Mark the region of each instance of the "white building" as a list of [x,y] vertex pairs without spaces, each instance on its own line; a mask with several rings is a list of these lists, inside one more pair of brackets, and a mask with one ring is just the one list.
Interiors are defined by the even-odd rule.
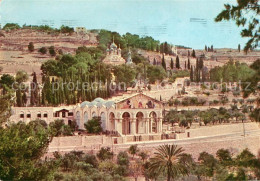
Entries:
[[21,121],[27,123],[38,118],[44,120],[49,123],[57,119],[63,119],[66,124],[71,124],[71,121],[75,120],[79,129],[84,129],[84,124],[94,117],[100,117],[101,120],[103,131],[110,131],[117,132],[120,136],[129,135],[158,134],[162,133],[163,108],[163,104],[159,101],[141,93],[137,93],[129,96],[110,100],[105,100],[101,98],[97,98],[91,102],[85,101],[80,104],[70,106],[48,107],[13,107],[12,112],[13,113],[9,120],[16,122]]

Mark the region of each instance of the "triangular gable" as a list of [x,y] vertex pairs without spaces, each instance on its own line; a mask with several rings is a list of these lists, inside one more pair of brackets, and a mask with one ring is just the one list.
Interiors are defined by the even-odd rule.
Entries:
[[117,101],[116,104],[118,109],[127,109],[131,108],[135,109],[140,108],[148,108],[152,109],[153,108],[157,108],[162,107],[162,102],[158,100],[146,95],[142,93],[137,93],[139,94],[132,95],[130,96]]

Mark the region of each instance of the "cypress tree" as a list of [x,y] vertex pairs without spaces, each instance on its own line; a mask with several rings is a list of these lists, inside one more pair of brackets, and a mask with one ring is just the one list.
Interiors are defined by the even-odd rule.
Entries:
[[191,82],[195,81],[192,79],[194,79],[193,74],[193,67],[191,65],[190,78]]
[[207,51],[207,46],[205,44],[205,51]]
[[170,65],[172,70],[174,67],[174,65],[172,57],[171,59],[171,64]]
[[177,54],[176,61],[176,68],[179,69],[180,69],[180,64],[178,55]]
[[19,88],[16,92],[16,102],[18,107],[21,107],[22,105],[22,98],[21,91]]
[[188,69],[191,69],[190,60],[188,57]]
[[27,100],[27,96],[25,92],[24,91],[22,98],[22,106],[26,106]]
[[194,57],[195,59],[196,56],[194,48],[192,52],[192,57]]
[[162,62],[162,66],[166,71],[166,64],[165,59],[163,54]]
[[204,65],[203,59],[199,59],[198,65],[198,69],[202,69]]
[[166,41],[164,44],[164,52],[165,54],[169,54],[168,47],[168,43]]
[[190,51],[188,49],[188,58],[190,55]]
[[240,53],[240,48],[241,48],[239,43],[238,46],[238,50]]
[[156,59],[154,57],[153,64],[153,65],[157,65]]
[[36,74],[34,71],[33,76],[33,80],[31,84],[31,105],[37,105],[38,103],[38,86]]

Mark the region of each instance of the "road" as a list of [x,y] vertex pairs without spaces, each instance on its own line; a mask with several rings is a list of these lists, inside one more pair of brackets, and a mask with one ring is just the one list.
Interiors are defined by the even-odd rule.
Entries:
[[[241,132],[236,132],[234,133],[217,135],[209,136],[202,136],[193,138],[189,138],[174,140],[176,139],[160,140],[156,141],[136,142],[131,142],[123,144],[114,145],[114,148],[118,148],[122,149],[125,148],[129,148],[130,145],[137,144],[139,148],[140,147],[155,147],[164,144],[172,144],[181,145],[197,143],[208,143],[206,142],[214,143],[218,142],[236,140],[240,140],[244,138],[255,137],[259,137],[260,139],[260,129],[258,130],[246,131],[244,137],[244,133],[240,131]],[[260,149],[260,144],[259,147]]]

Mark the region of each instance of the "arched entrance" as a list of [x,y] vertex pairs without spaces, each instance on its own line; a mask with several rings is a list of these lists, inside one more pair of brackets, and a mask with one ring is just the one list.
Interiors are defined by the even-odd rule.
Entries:
[[87,123],[88,121],[88,113],[86,112],[84,112],[84,123]]
[[110,129],[114,131],[115,131],[115,115],[112,111],[109,115],[110,125]]
[[103,111],[100,115],[101,121],[101,126],[104,132],[106,129],[106,116],[104,112]]
[[124,112],[126,113],[123,113],[122,118],[123,118],[122,123],[122,134],[127,135],[128,133],[129,135],[131,131],[130,128],[131,127],[130,124],[131,124],[130,121],[130,114],[128,112]]
[[96,113],[97,112],[92,112],[92,119],[97,116]]
[[157,127],[158,126],[157,123],[157,116],[155,112],[151,112],[149,116],[150,117],[149,124],[149,132],[152,133],[157,133],[158,132]]
[[142,112],[138,112],[136,115],[136,133],[138,134],[145,133],[145,123],[143,117],[144,119],[144,114]]

